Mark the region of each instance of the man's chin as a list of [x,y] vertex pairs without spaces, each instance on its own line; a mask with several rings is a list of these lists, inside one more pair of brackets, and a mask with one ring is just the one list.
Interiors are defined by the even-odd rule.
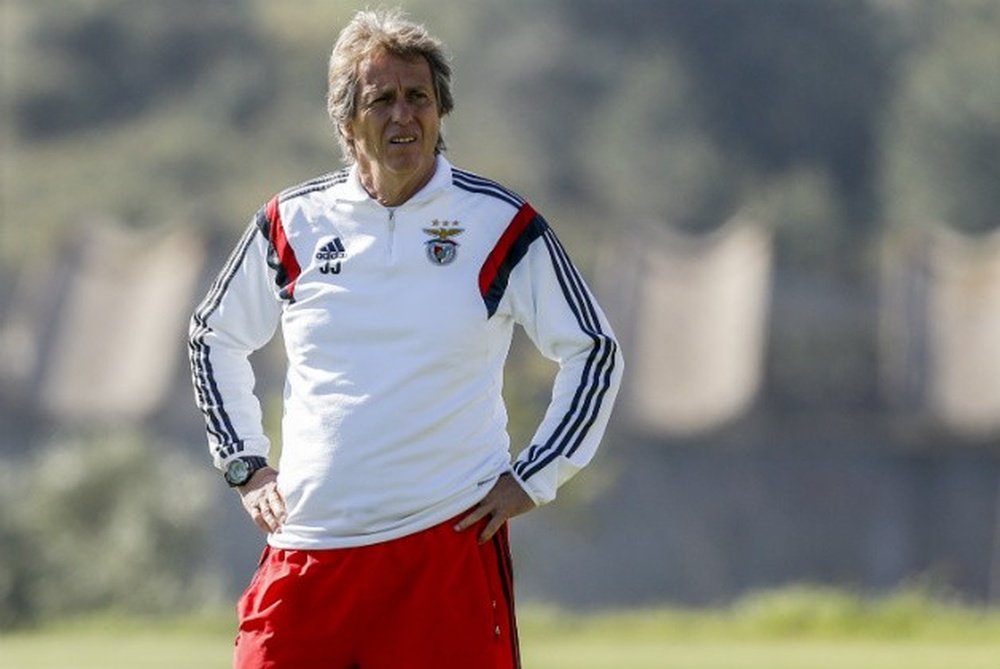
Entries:
[[434,161],[433,157],[429,160],[420,156],[389,156],[382,166],[388,171],[401,177],[408,176],[416,176],[433,169]]

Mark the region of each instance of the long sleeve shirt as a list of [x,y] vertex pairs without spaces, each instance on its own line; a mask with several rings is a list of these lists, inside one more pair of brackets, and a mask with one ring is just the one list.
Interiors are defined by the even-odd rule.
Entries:
[[[620,384],[623,362],[609,323],[547,222],[522,198],[494,182],[455,168],[439,155],[433,179],[407,202],[393,209],[381,205],[364,191],[354,166],[283,191],[259,210],[191,320],[189,346],[196,400],[205,417],[211,454],[220,470],[234,457],[267,456],[269,448],[248,356],[271,340],[280,324],[287,360],[278,486],[286,501],[287,520],[268,542],[282,548],[331,548],[369,544],[404,536],[442,522],[479,502],[500,475],[509,471],[538,505],[554,499],[557,488],[591,460],[603,435]],[[514,324],[520,324],[541,353],[558,364],[551,401],[532,440],[513,460],[501,387]]]

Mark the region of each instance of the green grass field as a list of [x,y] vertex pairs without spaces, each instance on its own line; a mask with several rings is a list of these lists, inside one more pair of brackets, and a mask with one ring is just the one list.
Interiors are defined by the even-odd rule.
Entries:
[[[751,641],[651,639],[624,642],[609,638],[569,635],[544,639],[529,634],[524,638],[523,663],[526,669],[885,669],[996,669],[1000,663],[1000,642],[968,644],[964,643],[812,640],[806,641],[776,640]],[[67,668],[82,669],[177,669],[225,668],[230,666],[230,645],[227,637],[194,632],[161,634],[150,630],[123,634],[103,632],[26,635],[0,640],[0,665],[6,669]]]
[[[1000,666],[1000,612],[943,606],[920,597],[902,596],[874,604],[844,594],[797,591],[754,597],[725,610],[693,611],[666,609],[581,616],[528,605],[520,616],[524,666],[528,669],[842,669],[995,669]],[[179,619],[130,619],[119,617],[93,617],[32,630],[0,635],[0,667],[7,669],[70,667],[77,669],[176,668],[203,669],[229,667],[232,642],[232,620],[226,615]]]

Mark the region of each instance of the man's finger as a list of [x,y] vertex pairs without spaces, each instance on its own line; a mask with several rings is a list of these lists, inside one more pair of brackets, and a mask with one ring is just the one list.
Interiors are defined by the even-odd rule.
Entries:
[[259,508],[259,514],[265,525],[269,531],[273,531],[274,527],[274,517],[266,503],[262,503]]
[[270,490],[267,498],[267,502],[271,509],[275,518],[279,523],[284,521],[286,514],[286,508],[282,497],[275,487]]
[[277,530],[284,518],[284,512],[283,508],[276,508],[274,503],[268,496],[261,494],[246,499],[245,504],[247,510],[257,526],[263,531],[269,533]]
[[478,543],[483,544],[490,540],[493,536],[502,526],[506,519],[501,517],[499,514],[494,514],[478,538]]
[[270,525],[272,531],[278,531],[286,517],[285,509],[282,498],[275,490],[273,495],[269,495],[266,501],[266,506],[270,516]]
[[466,530],[491,513],[491,510],[487,507],[481,504],[456,524],[454,528],[455,532],[460,532]]
[[256,525],[265,533],[269,533],[271,530],[262,514],[257,513],[253,515],[253,519]]

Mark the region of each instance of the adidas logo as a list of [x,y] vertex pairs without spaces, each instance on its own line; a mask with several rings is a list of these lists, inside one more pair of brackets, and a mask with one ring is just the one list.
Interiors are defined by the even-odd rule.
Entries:
[[339,237],[335,237],[334,239],[321,246],[315,255],[315,259],[324,263],[319,269],[322,274],[339,274],[341,270],[341,259],[346,257],[346,250],[342,242]]

